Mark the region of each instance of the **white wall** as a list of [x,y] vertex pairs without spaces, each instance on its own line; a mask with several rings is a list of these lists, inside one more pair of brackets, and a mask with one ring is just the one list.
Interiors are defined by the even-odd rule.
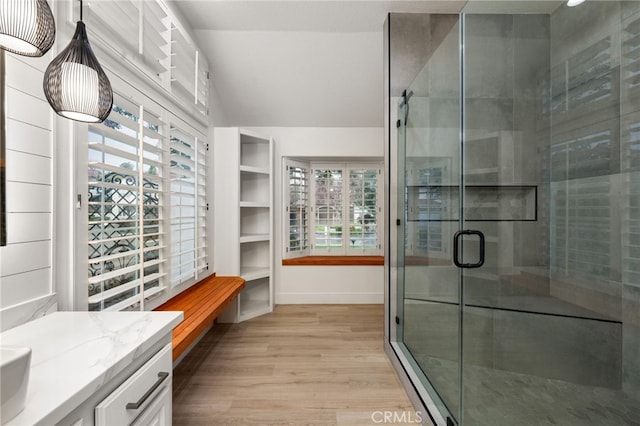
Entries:
[[51,56],[47,55],[42,58],[28,58],[6,53],[6,110],[6,140],[7,246],[0,248],[0,330],[5,330],[56,308],[53,281],[52,251],[53,227],[53,115],[42,90],[43,75]]
[[382,32],[254,31],[218,31],[196,30],[196,37],[209,61],[211,74],[211,110],[215,126],[343,127],[361,127],[382,126]]
[[384,266],[282,266],[282,244],[283,222],[282,196],[283,192],[282,169],[282,157],[320,157],[325,158],[338,157],[355,159],[364,157],[382,160],[384,135],[383,128],[299,128],[263,127],[250,129],[262,134],[273,136],[275,140],[274,151],[275,203],[274,218],[274,254],[275,260],[274,271],[276,300],[277,304],[360,303],[383,303]]

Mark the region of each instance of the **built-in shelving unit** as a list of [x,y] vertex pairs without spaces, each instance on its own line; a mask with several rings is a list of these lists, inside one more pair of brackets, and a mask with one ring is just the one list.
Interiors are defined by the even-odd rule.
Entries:
[[273,138],[263,136],[238,128],[215,128],[214,133],[215,195],[215,267],[217,275],[238,275],[246,279],[246,286],[235,303],[220,317],[221,321],[238,322],[269,312],[273,309],[273,175]]

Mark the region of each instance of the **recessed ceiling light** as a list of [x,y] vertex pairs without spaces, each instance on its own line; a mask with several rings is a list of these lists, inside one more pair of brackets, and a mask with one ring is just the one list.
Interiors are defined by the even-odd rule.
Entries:
[[586,0],[568,0],[567,2],[567,6],[570,7],[571,7],[577,6],[581,4]]

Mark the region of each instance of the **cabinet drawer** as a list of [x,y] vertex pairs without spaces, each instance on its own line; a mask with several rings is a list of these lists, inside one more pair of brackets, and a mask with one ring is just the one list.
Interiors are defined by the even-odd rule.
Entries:
[[151,425],[156,426],[167,426],[172,424],[172,394],[171,389],[165,388],[153,401],[135,421],[131,426],[147,426]]
[[142,413],[163,390],[171,390],[172,369],[171,344],[168,344],[155,355],[127,380],[117,388],[95,408],[95,426],[129,425]]

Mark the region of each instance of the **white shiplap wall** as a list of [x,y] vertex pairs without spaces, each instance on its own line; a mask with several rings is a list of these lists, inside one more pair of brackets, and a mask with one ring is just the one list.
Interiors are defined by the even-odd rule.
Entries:
[[5,330],[50,310],[55,305],[52,275],[53,125],[53,114],[44,96],[42,85],[44,71],[51,58],[47,55],[42,58],[26,58],[7,53],[5,65],[6,85],[4,112],[6,116],[6,143],[7,245],[0,248],[0,329]]

